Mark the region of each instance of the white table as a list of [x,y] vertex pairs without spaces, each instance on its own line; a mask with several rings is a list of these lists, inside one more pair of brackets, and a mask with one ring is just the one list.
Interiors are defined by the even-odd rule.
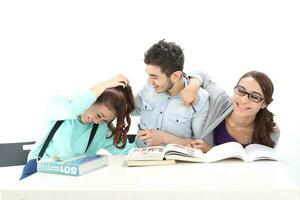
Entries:
[[128,200],[136,199],[140,200],[147,199],[151,200],[162,199],[166,200],[170,199],[174,200],[181,199],[189,200],[198,199],[239,199],[248,200],[270,199],[274,200],[279,199],[290,200],[299,199],[299,191],[287,174],[282,163],[271,161],[245,162],[237,160],[230,160],[214,163],[207,164],[201,163],[179,163],[175,165],[161,166],[141,167],[129,168],[125,166],[121,157],[111,157],[109,160],[109,166],[79,177],[74,177],[41,173],[37,173],[15,184],[1,188],[2,199],[28,199],[33,200],[68,199],[72,200],[81,199],[91,199]]

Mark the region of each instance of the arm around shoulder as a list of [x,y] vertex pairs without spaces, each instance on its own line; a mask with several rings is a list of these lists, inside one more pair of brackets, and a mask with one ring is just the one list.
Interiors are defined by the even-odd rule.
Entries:
[[207,91],[203,89],[199,91],[199,100],[195,106],[195,112],[192,121],[192,128],[194,136],[194,138],[198,138],[197,139],[201,138],[205,124],[206,123],[209,112],[210,106],[210,102],[209,95]]

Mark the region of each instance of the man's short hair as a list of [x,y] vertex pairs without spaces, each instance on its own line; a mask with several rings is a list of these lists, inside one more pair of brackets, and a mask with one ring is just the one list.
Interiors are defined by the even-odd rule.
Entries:
[[183,71],[184,60],[184,56],[183,51],[180,46],[176,44],[173,42],[167,42],[163,40],[162,40],[150,47],[145,54],[144,59],[145,64],[150,65],[154,65],[160,67],[161,71],[169,77],[170,77],[173,72],[178,71]]

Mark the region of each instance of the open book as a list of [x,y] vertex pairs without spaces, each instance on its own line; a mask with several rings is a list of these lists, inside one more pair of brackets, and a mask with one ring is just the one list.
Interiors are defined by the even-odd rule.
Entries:
[[209,152],[203,153],[201,150],[189,148],[187,147],[175,144],[169,144],[164,147],[160,146],[156,146],[141,148],[133,148],[126,158],[128,166],[139,166],[148,165],[147,163],[148,161],[163,160],[175,160],[193,162],[214,162],[225,159],[230,158],[237,158],[246,161],[252,161],[265,159],[270,160],[280,160],[276,154],[275,149],[258,144],[250,144],[244,149],[242,145],[236,142],[223,143],[224,144],[213,147]]

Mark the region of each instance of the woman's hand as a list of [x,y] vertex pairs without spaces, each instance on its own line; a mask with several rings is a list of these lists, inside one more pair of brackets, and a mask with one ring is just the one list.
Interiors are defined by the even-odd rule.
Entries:
[[129,84],[129,80],[123,75],[120,74],[112,78],[105,81],[101,82],[97,84],[93,87],[91,89],[96,95],[97,97],[101,95],[103,91],[109,88],[112,88],[120,86],[124,87],[128,85]]
[[198,79],[194,78],[192,78],[191,77],[190,82],[181,92],[181,96],[183,104],[187,106],[194,105],[197,103],[198,99],[198,91],[200,87],[201,83]]
[[204,140],[195,140],[191,142],[190,147],[197,149],[199,149],[203,151],[204,153],[208,152],[211,148]]
[[124,87],[128,85],[129,83],[129,81],[124,75],[120,74],[118,75],[117,75],[111,79],[107,80],[102,83],[105,87],[105,89],[110,88],[121,86]]

